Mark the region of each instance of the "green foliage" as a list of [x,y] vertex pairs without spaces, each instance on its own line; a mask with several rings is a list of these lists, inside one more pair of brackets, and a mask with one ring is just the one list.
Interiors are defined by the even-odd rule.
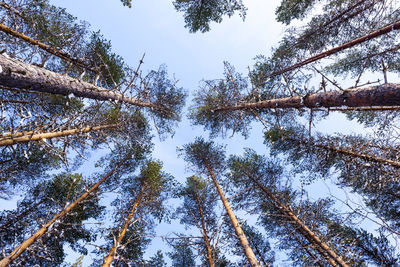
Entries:
[[180,239],[182,240],[178,240],[172,244],[173,251],[166,254],[171,258],[173,267],[195,267],[196,265],[193,252],[189,245],[188,240],[184,239]]
[[162,135],[166,133],[173,133],[177,122],[180,121],[182,111],[187,95],[183,88],[177,87],[177,81],[169,79],[166,65],[161,65],[157,71],[153,70],[147,74],[142,83],[144,84],[143,91],[138,94],[142,95],[143,99],[158,106],[160,108],[151,108],[150,113],[154,115],[153,118],[158,133]]
[[96,69],[101,75],[101,79],[100,86],[107,88],[113,88],[118,85],[122,83],[126,77],[125,69],[127,68],[121,56],[118,55],[112,52],[111,47],[111,42],[103,37],[99,31],[91,33],[89,44],[88,42],[87,47],[87,51],[85,54],[85,58],[88,62],[92,68]]
[[173,3],[176,10],[184,13],[185,23],[185,27],[189,29],[189,32],[193,33],[199,31],[204,33],[210,30],[210,23],[213,22],[219,23],[222,22],[222,17],[226,15],[230,17],[238,10],[240,16],[244,19],[246,14],[246,9],[241,0],[210,0],[206,1],[188,0],[175,0]]
[[[52,180],[42,182],[27,193],[24,199],[20,200],[17,212],[7,211],[2,211],[0,215],[0,225],[6,225],[2,223],[8,223],[5,228],[0,228],[0,245],[5,249],[5,253],[9,253],[13,248],[29,237],[51,218],[68,205],[84,192],[88,185],[82,178],[81,174],[64,174],[55,175]],[[41,266],[52,266],[61,264],[66,256],[65,248],[68,244],[73,250],[83,254],[87,254],[87,250],[80,241],[87,242],[91,242],[95,240],[95,232],[84,225],[85,221],[98,218],[103,211],[103,207],[99,205],[97,196],[91,196],[76,207],[60,221],[55,222],[41,238],[18,258],[15,263],[20,265],[31,266],[37,264]]]
[[166,267],[167,265],[167,264],[164,259],[164,256],[161,250],[158,250],[154,256],[153,256],[146,262],[145,267]]
[[287,26],[294,19],[303,19],[311,9],[314,5],[315,3],[321,1],[319,0],[285,0],[281,1],[280,6],[277,8],[275,13],[277,17],[276,20],[280,22],[285,23]]
[[212,136],[220,134],[224,135],[227,131],[232,130],[233,133],[240,132],[245,136],[246,136],[250,128],[250,122],[252,118],[251,114],[240,110],[236,111],[226,110],[216,111],[215,109],[228,106],[233,106],[243,101],[248,85],[247,79],[235,71],[234,67],[227,62],[224,62],[224,79],[220,80],[211,80],[203,81],[200,89],[195,93],[190,110],[189,117],[194,125],[203,125],[205,129],[210,130]]
[[196,137],[194,142],[183,146],[183,148],[178,150],[185,161],[193,166],[193,169],[197,172],[208,176],[209,172],[208,167],[216,174],[220,174],[224,171],[225,167],[225,150],[223,146],[215,144],[213,141],[206,141],[201,137]]
[[121,2],[122,2],[124,6],[128,6],[130,9],[132,6],[132,0],[121,0]]

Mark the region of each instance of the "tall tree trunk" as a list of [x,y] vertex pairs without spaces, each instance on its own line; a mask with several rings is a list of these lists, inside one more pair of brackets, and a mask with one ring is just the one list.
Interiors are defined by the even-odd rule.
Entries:
[[307,59],[297,63],[291,66],[278,71],[273,72],[269,74],[265,77],[266,79],[275,76],[279,75],[298,68],[321,59],[329,56],[367,41],[388,33],[392,31],[400,29],[400,21],[397,21],[368,34],[336,47],[326,51],[318,54]]
[[250,103],[246,103],[229,106],[223,106],[212,109],[213,112],[242,110],[253,109],[271,109],[276,108],[280,109],[295,108],[319,108],[323,107],[327,108],[334,107],[355,107],[378,106],[400,106],[400,84],[384,84],[381,85],[355,89],[348,89],[341,91],[337,91],[318,93],[302,96],[298,96],[273,99]]
[[254,253],[251,248],[247,239],[243,231],[240,226],[240,225],[227,200],[217,180],[213,171],[207,163],[206,167],[215,186],[222,202],[230,219],[235,231],[236,235],[241,243],[242,247],[251,267],[260,267],[260,265]]
[[[283,214],[291,218],[296,225],[300,230],[300,231],[305,237],[305,238],[309,240],[314,244],[318,245],[321,250],[317,249],[320,253],[323,251],[333,259],[336,263],[331,262],[333,261],[329,261],[333,266],[337,266],[337,264],[342,267],[351,267],[343,261],[341,257],[324,242],[312,231],[292,212],[291,209],[286,206],[275,197],[267,188],[254,178],[250,175],[247,175],[251,181],[259,187],[270,199],[278,209],[282,211]],[[324,253],[321,254],[324,256]]]
[[208,262],[210,267],[214,267],[215,266],[214,259],[212,255],[212,251],[208,235],[208,232],[206,228],[205,219],[203,212],[203,211],[199,197],[198,191],[196,185],[194,185],[195,189],[195,193],[196,203],[198,207],[200,215],[202,231],[203,233],[203,237],[206,249],[207,257]]
[[47,232],[50,227],[58,220],[60,220],[66,215],[74,208],[80,203],[88,197],[103,183],[121,167],[129,158],[127,157],[120,162],[115,168],[108,173],[100,180],[86,192],[83,194],[76,200],[56,215],[47,223],[35,233],[16,248],[6,257],[0,261],[0,267],[4,267],[9,265],[13,261],[28,248],[38,239]]
[[391,160],[376,156],[373,156],[366,154],[354,152],[350,150],[339,148],[318,144],[312,144],[313,146],[324,149],[339,153],[340,154],[347,155],[353,157],[359,158],[367,161],[379,163],[392,166],[393,167],[400,168],[400,162]]
[[164,107],[148,102],[142,102],[136,99],[124,95],[111,90],[100,87],[94,85],[71,77],[47,70],[38,66],[25,63],[17,59],[9,57],[5,55],[0,55],[0,85],[13,88],[24,89],[28,89],[34,91],[55,94],[64,95],[66,96],[72,94],[78,97],[107,101],[115,100],[123,103],[141,107],[145,107],[165,111]]
[[35,133],[34,131],[24,132],[18,132],[12,135],[7,134],[0,137],[0,147],[2,146],[13,145],[17,143],[24,143],[32,141],[38,141],[44,139],[49,139],[58,137],[62,137],[79,134],[86,133],[93,131],[97,131],[114,128],[120,124],[109,124],[111,125],[93,126],[95,127],[78,128],[60,131],[55,132],[39,133]]
[[[89,70],[95,73],[99,72],[98,71],[90,67],[84,62],[78,59],[74,58],[67,53],[63,52],[52,47],[39,41],[29,37],[24,34],[14,30],[11,28],[5,25],[0,23],[0,31],[18,38],[34,46],[37,46],[42,49],[49,53],[54,55],[62,59],[70,62],[74,64],[79,67]],[[3,6],[4,6],[2,2],[1,4]]]
[[143,184],[140,192],[124,224],[121,230],[118,235],[118,237],[115,241],[108,255],[105,259],[103,265],[103,267],[107,267],[111,266],[111,264],[115,257],[115,254],[118,248],[130,225],[133,217],[142,198],[145,191],[146,185],[147,184]]

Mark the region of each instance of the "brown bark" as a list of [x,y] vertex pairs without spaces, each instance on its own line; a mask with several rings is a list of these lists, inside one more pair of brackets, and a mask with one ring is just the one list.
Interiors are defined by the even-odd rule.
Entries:
[[62,137],[79,134],[86,133],[93,131],[97,131],[114,128],[120,124],[112,124],[108,125],[97,126],[84,128],[78,128],[60,131],[55,132],[39,133],[35,133],[34,131],[24,132],[18,132],[12,135],[6,135],[4,139],[0,135],[0,147],[2,146],[13,145],[17,143],[24,143],[32,141],[38,141],[44,139],[49,139],[58,137]]
[[222,202],[230,219],[236,234],[240,242],[242,247],[251,267],[260,267],[260,265],[253,251],[250,246],[248,241],[242,229],[241,228],[239,223],[226,198],[217,180],[213,171],[208,164],[206,166],[219,195]]
[[324,242],[312,231],[292,212],[291,209],[286,206],[281,202],[263,185],[250,175],[248,175],[249,179],[254,183],[266,194],[276,206],[280,210],[286,215],[291,218],[298,228],[302,230],[299,231],[304,235],[304,237],[312,242],[312,244],[318,245],[319,249],[317,249],[324,257],[324,253],[334,260],[334,262],[330,261],[331,265],[336,266],[338,265],[342,267],[349,267],[349,265],[344,262],[341,257]]
[[400,168],[400,162],[387,159],[376,156],[371,156],[371,155],[354,152],[350,150],[339,148],[318,144],[311,144],[313,145],[319,148],[320,148],[333,151],[342,154],[350,156],[359,158],[367,161],[385,164],[385,165],[389,165],[393,167]]
[[133,217],[139,205],[144,193],[147,184],[143,184],[140,192],[122,228],[118,235],[118,237],[115,241],[112,248],[107,256],[104,260],[103,267],[109,267],[113,261],[115,257],[115,254],[118,248],[130,225]]
[[280,109],[293,108],[318,108],[323,107],[327,108],[344,106],[349,107],[383,106],[400,106],[400,84],[384,84],[381,85],[355,89],[349,89],[341,91],[337,91],[318,93],[302,96],[298,96],[273,99],[250,103],[239,104],[232,106],[224,106],[212,109],[214,112],[223,111],[228,111],[252,109],[269,109],[276,108]]
[[72,94],[78,97],[98,100],[109,101],[113,100],[136,106],[159,110],[166,110],[162,107],[148,102],[142,102],[138,100],[110,90],[64,75],[53,72],[37,66],[28,64],[16,59],[4,55],[0,55],[0,86],[22,89],[26,89],[39,92],[64,95],[66,96]]
[[92,71],[95,73],[99,72],[98,71],[90,67],[84,62],[78,59],[74,58],[67,53],[63,52],[52,47],[39,41],[29,37],[24,34],[14,30],[11,28],[5,25],[0,23],[0,31],[2,31],[8,34],[18,38],[32,45],[37,46],[42,49],[49,53],[54,55],[62,59],[72,63],[79,67]]
[[278,71],[272,72],[265,77],[268,78],[279,75],[298,68],[308,64],[337,53],[354,46],[388,33],[392,31],[400,29],[400,21],[397,21],[368,34],[336,47],[311,57],[303,61],[297,63],[291,66]]
[[387,106],[389,107],[381,106],[376,106],[372,107],[356,107],[338,108],[330,108],[329,111],[343,111],[341,112],[350,111],[389,111],[400,110],[400,106]]
[[195,194],[196,202],[200,214],[201,224],[203,235],[204,242],[206,247],[207,259],[210,267],[214,267],[215,266],[214,259],[212,255],[212,251],[209,239],[207,232],[203,211],[200,201],[198,193],[198,191],[195,185],[194,184],[195,190]]
[[66,215],[74,208],[80,203],[88,197],[103,183],[121,167],[129,158],[126,158],[120,162],[115,168],[108,173],[100,180],[86,192],[83,194],[76,200],[57,214],[47,223],[35,233],[12,251],[10,254],[0,261],[0,267],[6,267],[28,248],[38,239],[47,232],[50,227],[58,220],[60,220]]

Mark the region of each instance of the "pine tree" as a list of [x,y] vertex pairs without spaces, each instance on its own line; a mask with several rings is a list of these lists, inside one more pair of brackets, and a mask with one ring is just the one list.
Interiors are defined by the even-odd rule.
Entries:
[[[136,240],[131,236],[137,233],[131,230],[136,228],[135,224],[139,223],[143,227],[143,231],[142,235],[151,230],[154,226],[150,215],[160,220],[167,215],[166,207],[163,203],[168,195],[164,190],[171,185],[171,176],[161,171],[162,163],[154,161],[149,161],[142,168],[138,177],[128,177],[125,181],[123,196],[115,201],[118,206],[125,211],[122,216],[122,227],[116,230],[117,234],[113,234],[113,244],[108,254],[104,259],[103,266],[110,266],[113,261],[117,258],[115,266],[122,264],[138,264],[138,259],[142,260],[140,254],[144,252],[138,251],[139,255],[135,255],[129,253],[130,247],[140,248],[146,245],[140,244],[143,237]],[[136,196],[133,199],[132,195]]]
[[[51,180],[40,184],[27,193],[27,195],[19,204],[18,209],[25,207],[21,214],[12,214],[15,212],[9,212],[3,211],[4,217],[8,221],[3,223],[0,229],[1,243],[4,253],[9,253],[14,246],[26,238],[30,236],[32,232],[41,227],[55,211],[64,209],[75,197],[79,195],[88,184],[80,174],[64,174],[57,175]],[[49,226],[45,224],[46,232],[42,233],[41,237],[36,243],[32,244],[28,247],[20,247],[21,250],[12,254],[13,256],[4,258],[0,263],[1,266],[6,266],[12,261],[18,265],[33,265],[37,264],[43,266],[60,265],[66,256],[64,247],[67,243],[74,250],[84,254],[88,254],[86,248],[80,244],[80,240],[86,242],[94,240],[91,230],[84,225],[84,221],[88,219],[96,219],[101,213],[103,209],[98,203],[99,199],[96,196],[92,195],[87,198],[76,205],[72,213],[60,217]],[[20,253],[20,257],[16,258]]]
[[216,235],[217,237],[219,227],[217,223],[217,217],[215,209],[217,198],[216,194],[212,190],[211,185],[205,180],[199,177],[193,176],[186,179],[186,185],[179,189],[176,196],[183,198],[183,204],[177,208],[176,213],[177,218],[179,218],[181,223],[188,227],[197,227],[203,240],[196,242],[192,242],[196,245],[196,250],[200,251],[200,255],[204,258],[203,262],[207,262],[207,266],[216,266]]
[[217,180],[217,174],[223,173],[225,166],[224,151],[222,147],[214,144],[212,141],[208,142],[201,138],[197,138],[194,142],[184,146],[181,150],[185,160],[191,164],[197,172],[206,175],[210,177],[217,191],[231,222],[237,237],[248,260],[251,266],[260,266],[258,261],[247,239],[242,230],[238,221]]

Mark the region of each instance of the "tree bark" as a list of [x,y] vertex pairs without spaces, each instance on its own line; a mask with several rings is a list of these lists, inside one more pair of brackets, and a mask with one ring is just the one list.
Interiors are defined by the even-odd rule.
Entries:
[[[72,63],[79,67],[89,70],[95,73],[99,72],[98,71],[90,67],[84,62],[78,59],[74,58],[67,53],[63,52],[52,47],[39,41],[29,37],[24,34],[14,30],[11,28],[5,25],[0,23],[0,31],[18,38],[32,45],[37,46],[42,49],[49,53],[54,55],[62,59]],[[1,5],[3,5],[4,6],[2,2]]]
[[318,144],[311,144],[313,145],[319,148],[320,148],[333,151],[341,154],[359,158],[367,161],[385,164],[385,165],[389,165],[393,167],[400,168],[400,162],[387,159],[376,156],[371,156],[371,155],[354,152],[350,150],[339,148]]
[[37,66],[25,63],[17,59],[9,57],[5,55],[0,55],[0,85],[13,88],[24,89],[40,92],[63,95],[66,96],[72,94],[77,97],[81,97],[91,99],[107,101],[112,101],[112,100],[136,106],[159,110],[165,110],[164,107],[147,102],[142,102],[138,100],[110,90],[64,75],[53,72]]
[[301,233],[304,231],[305,238],[311,241],[318,246],[322,250],[317,249],[324,257],[324,253],[321,253],[321,250],[325,252],[336,262],[329,261],[333,266],[337,266],[336,263],[342,267],[351,267],[342,260],[340,256],[338,256],[334,250],[333,250],[324,242],[312,231],[308,227],[287,207],[281,202],[263,185],[250,175],[247,175],[252,182],[254,183],[269,197],[279,210],[283,210],[281,212],[290,217],[297,226],[301,229]]
[[266,78],[267,79],[271,77],[279,75],[298,68],[316,61],[329,56],[367,41],[388,33],[392,31],[400,29],[400,21],[397,21],[368,34],[336,47],[311,57],[303,61],[297,63],[291,66],[278,71],[273,72],[267,75]]
[[[111,125],[93,126],[95,127],[77,128],[73,129],[54,132],[40,133],[35,133],[34,131],[24,132],[18,132],[12,135],[7,134],[4,136],[0,136],[0,147],[3,146],[13,145],[19,143],[24,143],[32,141],[38,141],[44,139],[49,139],[58,137],[62,137],[79,134],[86,133],[93,131],[97,131],[114,128],[120,124],[109,124]],[[4,139],[1,138],[4,137]]]
[[6,267],[28,248],[38,239],[48,231],[51,226],[59,220],[60,220],[66,215],[75,207],[97,189],[103,183],[121,167],[129,158],[127,157],[120,162],[115,168],[108,173],[100,180],[86,192],[83,194],[76,200],[64,209],[59,213],[57,214],[47,223],[35,233],[16,248],[6,257],[0,261],[0,267]]
[[212,255],[212,251],[206,227],[204,218],[203,209],[202,209],[198,193],[198,191],[195,185],[194,184],[195,189],[195,193],[196,203],[198,207],[200,215],[202,231],[203,231],[203,237],[206,248],[207,258],[208,262],[210,267],[214,267],[215,266],[214,259]]
[[206,167],[215,186],[222,202],[230,219],[233,226],[236,234],[240,242],[251,267],[260,267],[260,265],[254,253],[251,248],[247,239],[243,231],[240,226],[240,225],[227,200],[216,178],[214,173],[208,164],[207,163]]
[[231,106],[223,106],[212,109],[213,112],[228,111],[255,109],[269,109],[276,108],[280,109],[293,108],[319,108],[323,107],[327,108],[334,107],[356,107],[379,106],[400,106],[400,84],[384,84],[381,85],[355,89],[349,89],[341,91],[337,91],[318,93],[302,96],[298,96],[273,99],[250,103],[239,104]]
[[127,230],[131,223],[131,221],[143,196],[146,186],[146,184],[143,184],[140,192],[123,226],[120,232],[119,232],[117,240],[114,243],[108,255],[105,259],[103,265],[103,267],[107,267],[111,266],[112,261],[114,260],[116,251],[117,251],[118,247],[121,243],[121,242],[127,231]]

